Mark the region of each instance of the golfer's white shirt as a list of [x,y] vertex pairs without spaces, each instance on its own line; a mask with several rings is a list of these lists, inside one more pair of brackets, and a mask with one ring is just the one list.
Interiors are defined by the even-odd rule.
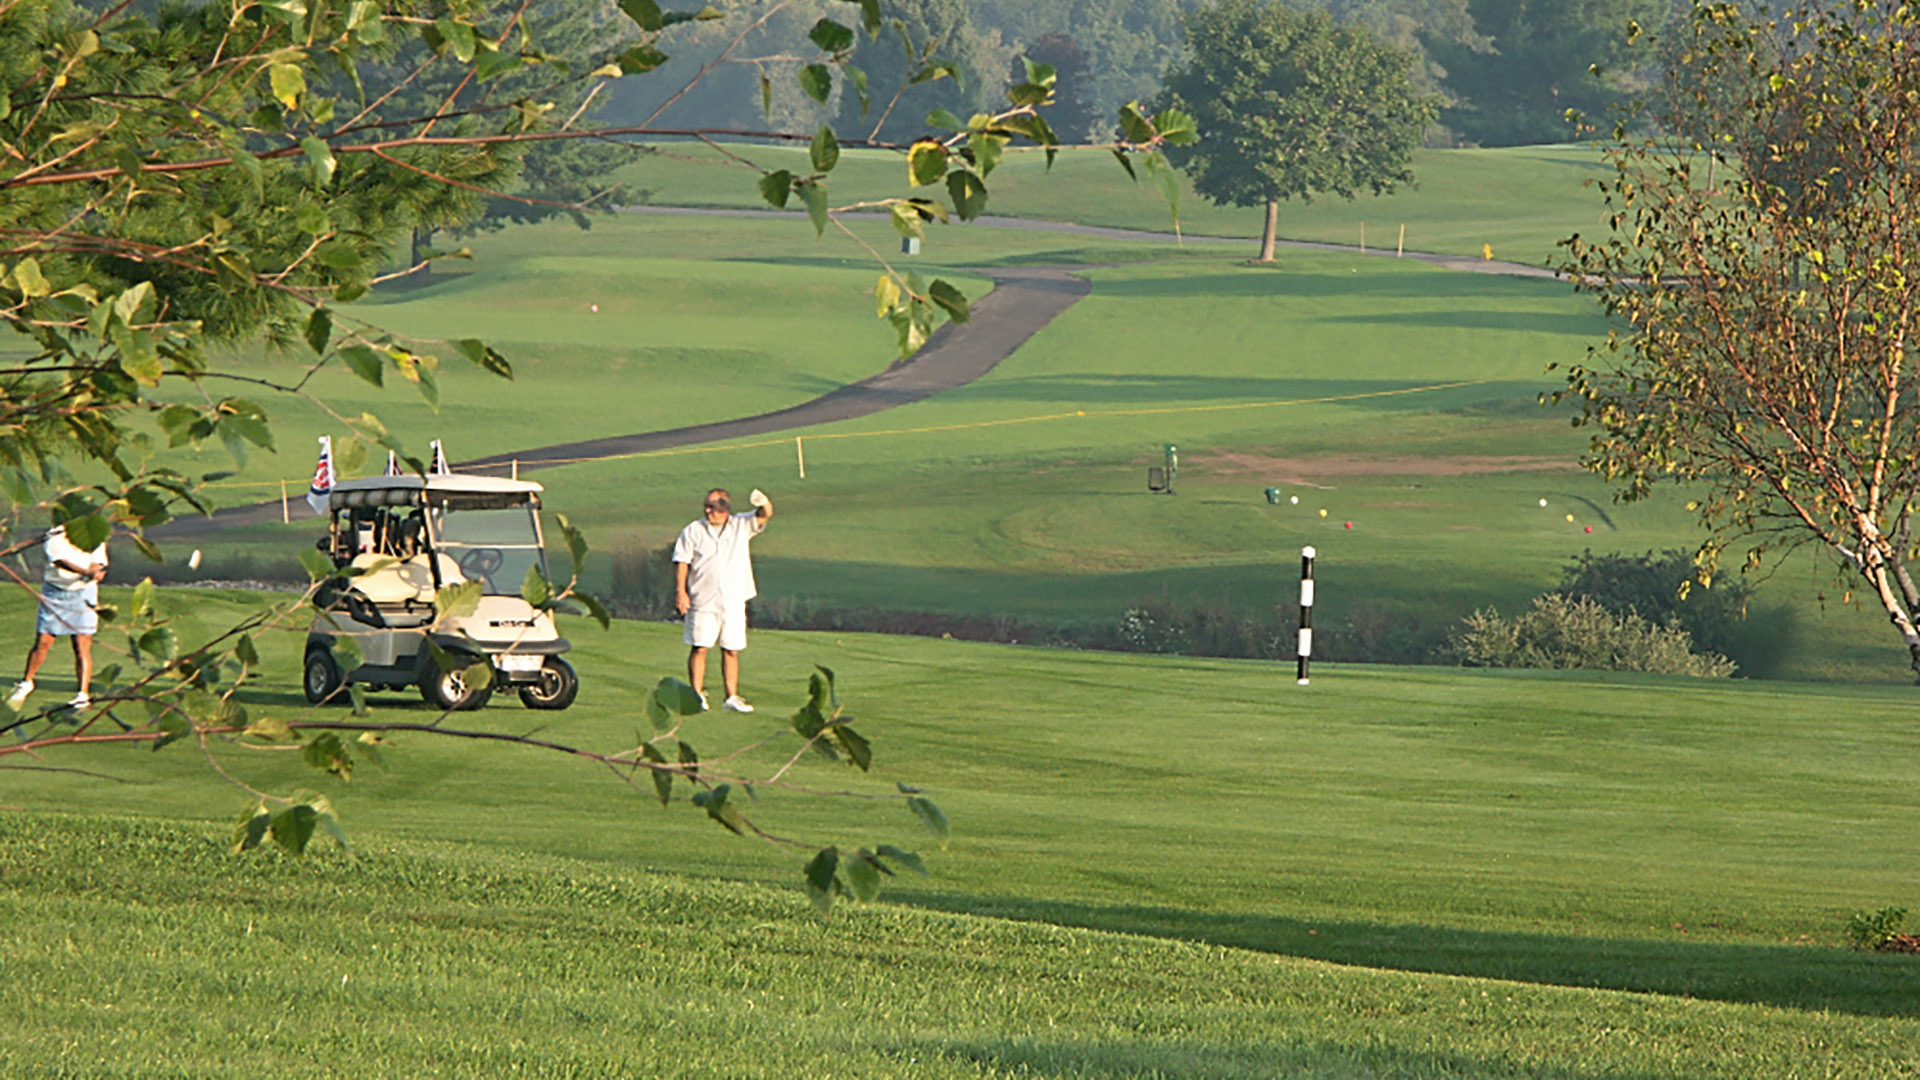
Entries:
[[64,527],[56,527],[44,538],[43,551],[46,563],[43,573],[44,584],[63,590],[72,591],[81,589],[92,582],[88,578],[57,566],[57,561],[62,560],[73,566],[107,565],[108,559],[105,543],[90,552],[81,550],[67,538]]
[[717,528],[709,524],[704,517],[695,520],[683,529],[674,546],[672,562],[688,564],[688,589],[691,611],[716,612],[740,609],[757,594],[749,550],[751,539],[764,529],[765,523],[752,512],[732,514],[726,522]]

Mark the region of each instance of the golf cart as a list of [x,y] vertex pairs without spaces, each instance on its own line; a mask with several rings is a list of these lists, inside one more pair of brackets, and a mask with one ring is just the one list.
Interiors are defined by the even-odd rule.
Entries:
[[[571,644],[558,636],[551,613],[535,609],[519,593],[529,567],[546,568],[539,514],[541,484],[474,475],[401,475],[339,482],[329,492],[329,532],[316,545],[343,574],[325,581],[314,597],[319,612],[308,634],[302,683],[308,701],[344,700],[343,687],[355,683],[383,691],[417,687],[428,704],[443,710],[471,710],[483,707],[498,687],[514,687],[526,708],[549,710],[566,709],[578,695],[578,676],[562,655]],[[440,591],[471,582],[482,585],[478,607],[470,613],[442,619],[437,601]],[[339,636],[348,634],[361,650],[363,663],[342,673],[331,649]],[[491,665],[494,677],[487,686],[470,686],[462,669],[483,661]],[[428,645],[428,636],[453,663],[442,665]]]

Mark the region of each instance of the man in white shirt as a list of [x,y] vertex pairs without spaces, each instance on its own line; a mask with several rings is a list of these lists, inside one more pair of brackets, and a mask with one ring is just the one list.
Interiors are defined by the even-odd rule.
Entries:
[[762,531],[774,513],[771,501],[757,488],[749,496],[755,512],[732,514],[727,491],[713,488],[704,499],[702,516],[685,527],[677,539],[672,555],[676,576],[676,608],[685,618],[683,640],[690,648],[688,663],[689,682],[706,703],[703,687],[708,650],[717,643],[721,649],[726,711],[749,713],[755,710],[739,696],[739,651],[746,646],[746,602],[757,595],[749,549],[750,541]]
[[45,563],[35,642],[26,661],[24,676],[8,697],[8,705],[18,710],[34,690],[34,677],[46,659],[57,636],[70,636],[76,662],[78,692],[69,704],[76,709],[90,705],[91,641],[97,630],[97,583],[105,577],[109,560],[104,542],[90,552],[81,550],[68,539],[63,525],[49,531],[43,545]]

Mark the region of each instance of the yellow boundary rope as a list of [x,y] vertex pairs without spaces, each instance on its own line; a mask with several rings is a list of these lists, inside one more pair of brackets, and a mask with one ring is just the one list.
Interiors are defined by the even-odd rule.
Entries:
[[[1191,414],[1334,403],[1399,396],[1487,384],[1504,380],[1491,377],[1395,389],[1331,396],[1196,406],[1176,406],[1130,409],[1078,410],[984,421],[868,431],[808,434],[804,437],[818,441],[936,433],[1086,418]],[[648,451],[532,461],[525,463],[542,467],[677,456],[701,453],[732,451],[787,444],[792,435],[744,443],[722,442]],[[203,485],[203,488],[270,488],[282,483],[278,480],[221,482]]]

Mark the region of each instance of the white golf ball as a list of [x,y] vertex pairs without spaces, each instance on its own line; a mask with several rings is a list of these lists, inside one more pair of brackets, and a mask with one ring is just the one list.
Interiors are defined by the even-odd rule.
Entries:
[[1538,501],[1540,507],[1544,508],[1548,505],[1548,501],[1543,498]]
[[599,308],[596,302],[595,304],[590,304],[590,311],[594,313],[598,313]]
[[1297,505],[1299,503],[1299,499],[1297,495],[1295,496],[1291,496],[1290,499],[1291,504]]
[[200,567],[202,560],[202,553],[199,549],[195,549],[191,554],[188,561],[188,567],[192,570],[196,570]]

